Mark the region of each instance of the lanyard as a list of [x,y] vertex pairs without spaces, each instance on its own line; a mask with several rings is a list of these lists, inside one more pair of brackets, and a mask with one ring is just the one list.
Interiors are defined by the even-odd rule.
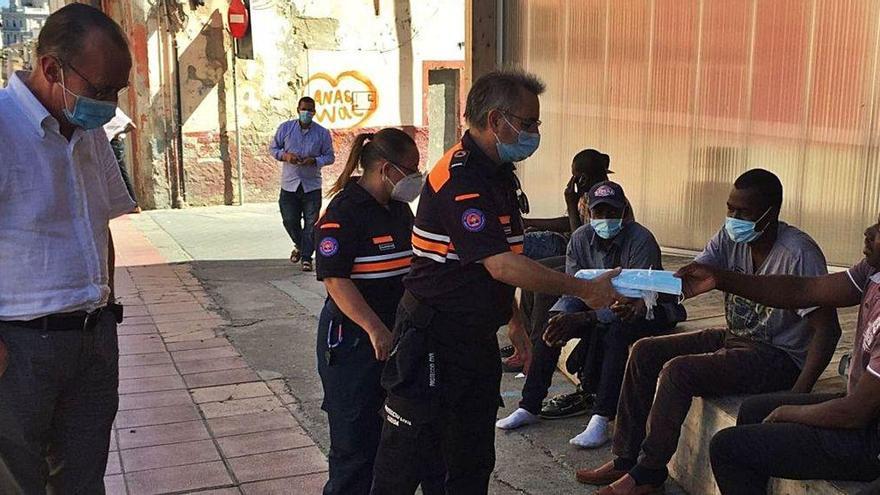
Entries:
[[336,341],[334,342],[332,341],[333,331],[333,323],[332,319],[328,327],[327,340],[327,345],[329,349],[332,349],[339,346],[343,340],[343,333],[342,324],[338,324],[336,335],[337,333]]

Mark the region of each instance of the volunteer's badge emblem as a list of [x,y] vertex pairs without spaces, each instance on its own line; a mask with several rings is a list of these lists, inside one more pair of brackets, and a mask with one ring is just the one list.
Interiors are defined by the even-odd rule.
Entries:
[[462,224],[468,231],[475,232],[481,231],[485,226],[486,222],[484,213],[478,209],[472,208],[465,211],[462,216]]
[[321,240],[318,247],[320,252],[323,256],[328,257],[335,255],[338,251],[339,246],[338,242],[335,238],[331,237],[326,237]]

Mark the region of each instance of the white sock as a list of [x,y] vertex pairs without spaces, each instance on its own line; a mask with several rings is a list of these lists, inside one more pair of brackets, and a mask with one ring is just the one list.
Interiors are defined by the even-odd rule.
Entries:
[[496,427],[505,430],[511,430],[519,427],[536,423],[541,419],[536,415],[522,408],[518,408],[506,418],[501,419],[496,422]]
[[582,448],[599,448],[610,440],[609,423],[609,418],[598,415],[593,415],[585,430],[581,433],[570,440],[569,443]]

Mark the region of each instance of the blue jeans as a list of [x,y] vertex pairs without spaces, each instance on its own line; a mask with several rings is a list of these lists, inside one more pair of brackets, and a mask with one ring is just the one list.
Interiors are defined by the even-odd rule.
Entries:
[[537,260],[557,256],[563,256],[566,254],[567,242],[565,236],[556,232],[548,231],[539,231],[537,232],[529,232],[524,235],[524,255],[530,259]]
[[[45,493],[49,487],[53,493],[105,494],[104,477],[108,456],[111,429],[118,407],[118,349],[115,319],[111,311],[105,311],[95,328],[89,331],[78,329],[47,332],[0,322],[0,337],[9,350],[9,367],[0,380],[0,465],[4,464],[24,494]],[[0,479],[0,488],[8,485],[8,480]]]
[[279,205],[284,227],[300,253],[303,261],[311,261],[314,250],[314,226],[317,221],[321,203],[321,190],[319,189],[305,193],[301,184],[295,192],[290,192],[282,189],[279,198]]

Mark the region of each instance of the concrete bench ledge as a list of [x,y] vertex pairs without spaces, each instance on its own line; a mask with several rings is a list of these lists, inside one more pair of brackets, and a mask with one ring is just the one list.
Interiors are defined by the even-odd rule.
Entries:
[[[709,458],[709,442],[716,432],[727,427],[735,425],[738,408],[745,396],[705,399],[695,399],[683,428],[677,452],[670,465],[670,474],[691,495],[715,495],[719,493],[713,478]],[[806,481],[784,480],[773,480],[770,493],[782,495],[855,495],[869,484],[852,482],[835,482],[822,480]]]

